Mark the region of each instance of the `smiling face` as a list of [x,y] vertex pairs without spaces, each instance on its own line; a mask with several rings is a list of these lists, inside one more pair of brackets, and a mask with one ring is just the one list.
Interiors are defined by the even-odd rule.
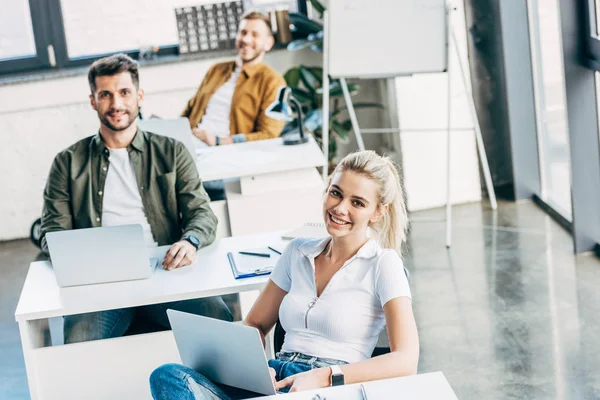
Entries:
[[365,237],[368,224],[377,222],[381,217],[383,211],[378,202],[378,194],[379,188],[377,182],[353,171],[342,171],[332,177],[324,198],[323,209],[327,231],[333,237],[338,238],[352,235],[361,239]]
[[143,100],[143,91],[137,89],[129,72],[123,72],[114,75],[106,76],[97,76],[95,79],[95,90],[90,96],[91,106],[97,113],[102,125],[114,132],[120,132],[130,127],[135,121],[138,115],[141,104]]
[[236,48],[238,51],[238,55],[241,62],[245,64],[261,60],[266,52],[270,50],[274,43],[274,40],[269,28],[265,22],[259,19],[243,19],[240,23],[236,39]]

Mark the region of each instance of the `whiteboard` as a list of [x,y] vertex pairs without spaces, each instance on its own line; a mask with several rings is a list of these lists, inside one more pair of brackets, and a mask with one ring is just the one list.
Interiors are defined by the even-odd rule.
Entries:
[[332,77],[345,77],[368,78],[389,77],[421,73],[446,71],[448,58],[447,49],[448,34],[445,0],[328,0],[328,19],[325,34],[326,45],[328,49],[329,72]]

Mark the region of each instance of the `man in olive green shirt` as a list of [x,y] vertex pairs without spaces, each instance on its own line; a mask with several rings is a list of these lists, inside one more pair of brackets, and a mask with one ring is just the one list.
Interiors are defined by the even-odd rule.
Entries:
[[[88,76],[91,91],[90,102],[100,121],[99,133],[78,142],[58,154],[53,163],[45,190],[41,230],[41,244],[43,252],[48,253],[45,234],[55,231],[137,223],[142,225],[147,245],[171,245],[162,264],[163,268],[170,270],[186,266],[194,262],[197,249],[214,242],[217,220],[210,207],[208,197],[202,186],[193,158],[182,143],[173,139],[138,130],[136,120],[145,93],[139,87],[139,77],[137,63],[127,56],[120,54],[97,60],[90,68]],[[120,336],[124,334],[137,316],[142,316],[154,323],[168,328],[166,309],[171,308],[227,320],[232,320],[230,312],[220,297],[124,309],[112,310],[65,317],[65,342],[69,343]]]

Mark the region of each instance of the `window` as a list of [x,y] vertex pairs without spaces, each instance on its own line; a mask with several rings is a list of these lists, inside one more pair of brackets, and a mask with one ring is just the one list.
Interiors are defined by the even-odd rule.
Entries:
[[531,47],[537,120],[539,152],[542,190],[541,199],[568,221],[572,221],[570,165],[570,156],[563,61],[561,31],[558,0],[530,0],[528,5],[531,35]]
[[[0,74],[17,73],[32,70],[87,65],[102,56],[119,52],[131,53],[136,58],[138,50],[154,47],[159,47],[159,54],[177,55],[178,35],[174,8],[183,6],[221,2],[217,0],[149,0],[142,2],[134,0],[11,0],[3,2],[2,11],[0,15]],[[306,0],[243,0],[245,11],[254,8],[264,11],[285,7],[291,11],[306,10]]]
[[15,0],[6,3],[2,6],[3,10],[0,14],[0,59],[8,59],[35,56],[36,52],[35,44],[28,0]]

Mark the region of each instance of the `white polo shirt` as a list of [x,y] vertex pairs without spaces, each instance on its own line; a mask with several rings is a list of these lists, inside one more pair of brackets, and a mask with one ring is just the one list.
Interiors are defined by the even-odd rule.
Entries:
[[296,239],[289,244],[274,269],[270,278],[275,284],[288,293],[283,299],[279,312],[280,321],[287,334],[281,351],[288,352],[299,352],[310,355],[341,360],[351,363],[370,358],[386,322],[382,307],[390,300],[399,297],[412,297],[401,258],[394,250],[381,248],[375,240],[370,240],[350,259],[341,268],[332,278],[319,297],[316,296],[315,271],[314,259],[322,252],[331,238],[322,239]]

